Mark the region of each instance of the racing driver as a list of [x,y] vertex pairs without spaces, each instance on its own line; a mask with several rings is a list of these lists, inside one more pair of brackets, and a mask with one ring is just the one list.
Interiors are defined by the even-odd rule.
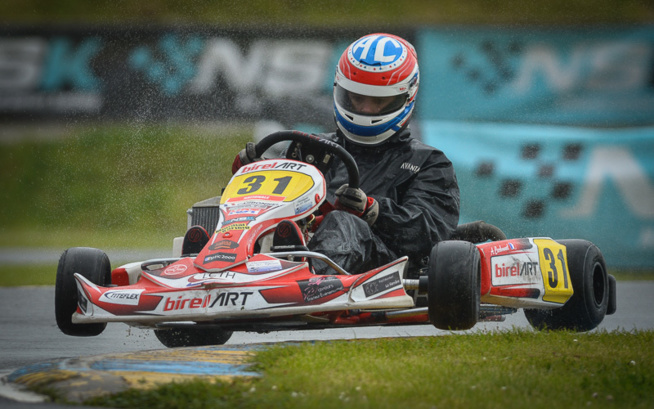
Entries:
[[[336,69],[333,98],[336,132],[318,135],[342,145],[355,158],[360,174],[360,189],[348,188],[346,167],[336,158],[325,175],[327,186],[327,200],[334,204],[334,210],[326,214],[308,245],[309,250],[324,254],[350,273],[361,273],[380,266],[405,255],[409,256],[409,271],[415,275],[426,262],[431,249],[436,242],[448,239],[458,224],[459,216],[459,190],[453,166],[443,152],[427,145],[412,137],[408,124],[415,107],[415,100],[419,84],[419,71],[416,51],[410,43],[394,34],[377,33],[364,36],[349,45],[340,58]],[[252,150],[244,149],[236,156],[233,167],[234,173],[240,166],[256,160],[251,155]],[[314,271],[318,274],[333,274],[329,267],[320,261],[313,260]]]

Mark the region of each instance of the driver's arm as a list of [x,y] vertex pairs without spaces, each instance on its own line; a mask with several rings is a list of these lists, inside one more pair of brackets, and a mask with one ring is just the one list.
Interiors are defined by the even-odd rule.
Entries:
[[429,254],[432,246],[439,241],[449,239],[458,224],[459,218],[459,189],[452,164],[443,156],[433,153],[423,165],[419,173],[411,180],[402,196],[394,200],[389,198],[372,195],[379,204],[379,212],[376,223],[372,227],[373,231],[397,254],[422,257]]

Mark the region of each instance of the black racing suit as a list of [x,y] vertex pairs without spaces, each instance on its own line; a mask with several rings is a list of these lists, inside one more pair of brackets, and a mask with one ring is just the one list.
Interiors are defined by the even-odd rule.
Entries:
[[[348,142],[340,132],[318,135],[341,144],[353,157],[358,165],[360,176],[360,189],[379,203],[379,215],[372,227],[358,217],[343,211],[332,211],[325,217],[308,246],[313,251],[323,253],[350,273],[361,273],[382,265],[405,255],[409,256],[409,275],[415,277],[425,262],[434,244],[451,236],[459,221],[459,190],[453,166],[444,153],[411,137],[409,128],[400,131],[388,141],[378,147],[363,147]],[[336,190],[348,181],[347,170],[337,157],[325,175],[327,186],[327,200],[334,204]],[[313,265],[318,274],[333,274],[322,262],[318,262]]]

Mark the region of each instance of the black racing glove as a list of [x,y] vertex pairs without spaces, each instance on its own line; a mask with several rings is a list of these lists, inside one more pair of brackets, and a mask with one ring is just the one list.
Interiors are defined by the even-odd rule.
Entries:
[[372,226],[376,220],[379,213],[379,207],[377,201],[371,197],[367,197],[365,193],[359,188],[350,188],[348,184],[344,184],[335,191],[336,199],[334,207],[339,210],[343,210],[362,218],[370,226]]

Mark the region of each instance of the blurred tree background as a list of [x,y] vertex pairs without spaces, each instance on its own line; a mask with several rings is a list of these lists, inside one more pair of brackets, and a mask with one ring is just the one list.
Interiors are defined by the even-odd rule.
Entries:
[[327,1],[301,0],[174,0],[143,1],[123,0],[105,1],[69,0],[4,0],[0,5],[0,21],[7,23],[36,24],[82,23],[125,24],[133,23],[170,24],[202,24],[236,26],[248,25],[325,26],[329,27],[374,26],[380,27],[431,24],[507,24],[530,25],[537,24],[642,23],[654,21],[654,3],[650,0],[406,0],[399,1],[373,0],[331,0]]

